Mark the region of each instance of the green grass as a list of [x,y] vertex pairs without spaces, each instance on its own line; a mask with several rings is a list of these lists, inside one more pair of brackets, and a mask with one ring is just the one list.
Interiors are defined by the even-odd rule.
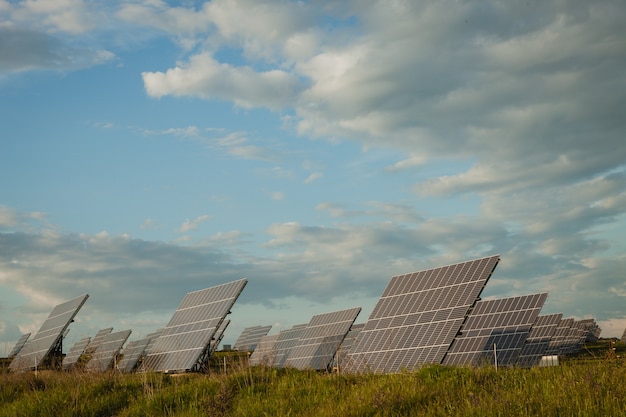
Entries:
[[283,416],[426,416],[626,416],[626,367],[622,361],[570,361],[558,367],[526,369],[460,368],[437,366],[424,367],[418,371],[386,375],[349,375],[321,374],[314,372],[259,367],[234,369],[227,374],[210,374],[165,375],[156,373],[124,375],[118,373],[90,374],[80,372],[68,373],[49,371],[35,373],[13,374],[5,372],[0,374],[0,416]]

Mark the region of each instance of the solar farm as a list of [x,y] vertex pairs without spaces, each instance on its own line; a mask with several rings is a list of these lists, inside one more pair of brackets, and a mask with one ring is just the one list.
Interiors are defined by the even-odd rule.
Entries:
[[[597,341],[601,330],[593,319],[577,320],[558,314],[541,314],[541,310],[548,297],[547,293],[530,294],[497,299],[481,300],[481,294],[500,261],[499,254],[482,258],[392,277],[368,318],[359,321],[361,307],[351,306],[344,310],[317,314],[308,322],[271,334],[272,326],[261,324],[244,329],[233,346],[235,351],[248,353],[246,365],[355,374],[389,374],[416,370],[429,365],[515,367],[528,368],[557,363],[559,357],[578,353],[586,341]],[[247,278],[187,293],[166,325],[143,338],[132,340],[132,328],[114,332],[112,327],[103,329],[92,337],[81,338],[63,355],[63,340],[73,320],[90,296],[86,294],[57,305],[35,335],[24,334],[9,354],[9,371],[18,373],[43,368],[70,371],[78,367],[88,372],[118,371],[124,373],[159,372],[169,374],[206,373],[230,322],[228,315],[248,283]]]

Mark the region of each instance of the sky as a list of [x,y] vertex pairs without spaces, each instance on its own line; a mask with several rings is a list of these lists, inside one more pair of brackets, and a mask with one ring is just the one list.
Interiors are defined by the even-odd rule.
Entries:
[[312,315],[362,306],[357,322],[364,322],[392,276],[497,254],[502,258],[482,295],[486,298],[549,292],[542,314],[563,313],[565,317],[597,319],[604,337],[622,337],[626,324],[626,5],[622,0],[462,1],[343,0],[313,1],[254,0],[174,1],[152,0],[0,0],[0,356],[4,356],[23,332],[36,332],[56,304],[86,293],[91,295],[70,327],[65,346],[107,327],[133,330],[132,341],[166,325],[185,293],[244,278],[249,281],[232,311],[224,343],[233,343],[245,327],[272,324],[273,332],[309,321]]

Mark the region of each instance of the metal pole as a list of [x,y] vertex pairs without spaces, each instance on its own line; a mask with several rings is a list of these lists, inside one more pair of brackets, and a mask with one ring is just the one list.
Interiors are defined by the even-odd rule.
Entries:
[[493,346],[494,356],[495,369],[497,372],[498,367],[497,354],[496,343],[494,342]]

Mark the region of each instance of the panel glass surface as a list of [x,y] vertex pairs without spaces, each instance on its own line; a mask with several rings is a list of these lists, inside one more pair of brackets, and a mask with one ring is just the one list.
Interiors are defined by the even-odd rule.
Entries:
[[378,302],[363,329],[358,335],[349,356],[349,365],[346,370],[352,372],[397,372],[403,369],[414,369],[425,364],[440,363],[461,326],[469,309],[476,301],[499,261],[499,255],[393,277]]
[[246,278],[233,282],[189,293],[183,299],[170,321],[152,347],[144,361],[143,365],[146,370],[166,372],[185,372],[195,368],[203,355],[208,352],[212,338],[247,283]]
[[62,362],[62,370],[69,370],[73,369],[76,365],[81,356],[85,351],[91,340],[91,337],[85,337],[76,342],[65,356]]
[[113,327],[108,327],[110,328],[105,328],[98,331],[86,349],[86,354],[93,354],[94,351],[97,350],[100,345],[101,344],[104,337],[109,334],[113,331]]
[[242,351],[253,352],[262,337],[267,335],[271,329],[271,324],[266,326],[256,326],[245,328],[242,332],[233,346],[234,350]]
[[547,349],[556,329],[562,318],[562,314],[558,314],[542,315],[538,316],[532,327],[520,354],[518,361],[519,366],[524,367],[531,367],[538,366]]
[[275,361],[275,346],[280,334],[276,334],[274,335],[268,335],[261,337],[257,346],[250,356],[249,359],[249,363],[251,366],[260,365],[271,366]]
[[32,333],[28,333],[24,334],[20,337],[11,351],[8,356],[8,358],[14,358],[21,350],[26,343],[29,338],[31,334]]
[[445,365],[493,365],[497,362],[497,366],[508,366],[515,365],[533,324],[536,320],[547,297],[547,293],[541,293],[500,299],[480,301],[476,303],[473,309],[469,314],[459,333],[455,338],[442,362]]
[[121,331],[109,333],[104,336],[100,345],[95,351],[85,368],[88,371],[94,371],[103,372],[112,368],[113,368],[115,359],[120,352],[124,344],[132,332],[130,329]]
[[29,339],[21,350],[13,360],[10,365],[11,371],[23,371],[38,368],[54,347],[61,342],[63,336],[74,318],[89,296],[90,295],[86,294],[57,305],[52,311],[33,338]]
[[222,323],[214,335],[210,343],[210,352],[211,354],[216,351],[224,336],[226,330],[230,323],[230,320],[227,319],[222,321]]
[[561,320],[556,329],[547,349],[545,354],[546,356],[561,355],[567,344],[569,335],[569,331],[573,324],[575,320],[572,318],[566,318]]
[[335,357],[337,350],[360,312],[362,308],[355,308],[322,314],[314,316],[304,330],[300,335],[298,342],[294,348],[290,351],[286,361],[285,366],[300,369],[326,370],[330,368]]

